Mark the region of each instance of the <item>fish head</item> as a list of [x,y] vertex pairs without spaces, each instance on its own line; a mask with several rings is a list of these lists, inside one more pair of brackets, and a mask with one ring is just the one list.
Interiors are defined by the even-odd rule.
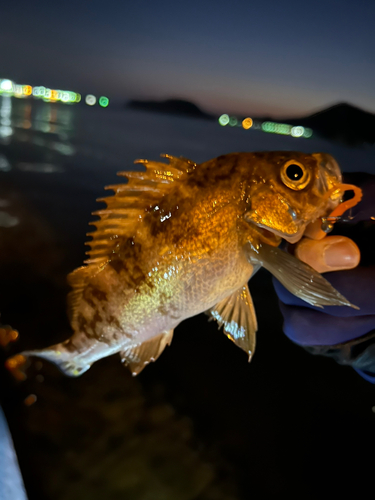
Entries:
[[297,242],[302,236],[307,225],[320,217],[327,215],[337,206],[341,199],[341,191],[337,188],[341,183],[341,171],[335,159],[328,154],[322,153],[307,154],[299,152],[272,152],[259,154],[255,161],[254,174],[248,186],[247,199],[248,208],[243,218],[256,228],[260,235],[272,236],[275,247],[279,244],[282,238],[291,243]]

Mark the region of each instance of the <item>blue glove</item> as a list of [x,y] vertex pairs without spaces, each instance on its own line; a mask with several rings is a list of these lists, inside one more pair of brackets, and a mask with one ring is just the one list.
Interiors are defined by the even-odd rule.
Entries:
[[280,300],[281,311],[284,317],[284,332],[294,342],[302,346],[311,353],[333,357],[338,363],[351,365],[363,378],[375,384],[375,236],[375,177],[368,174],[348,174],[344,182],[357,185],[363,189],[363,200],[352,211],[353,220],[336,224],[334,233],[346,236],[354,240],[362,252],[360,266],[351,270],[326,273],[325,277],[342,295],[361,309],[357,310],[348,307],[326,306],[323,310],[312,306],[299,299],[286,290],[277,280],[273,279],[274,286]]

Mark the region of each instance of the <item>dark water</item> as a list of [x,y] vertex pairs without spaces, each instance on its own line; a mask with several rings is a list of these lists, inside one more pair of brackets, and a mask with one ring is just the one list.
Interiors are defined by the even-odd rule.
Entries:
[[[297,495],[305,499],[315,499],[324,492],[363,491],[374,471],[368,453],[374,449],[375,395],[373,386],[360,378],[351,368],[338,366],[332,360],[311,356],[283,336],[281,316],[268,274],[261,270],[250,283],[259,322],[257,353],[250,365],[243,354],[203,315],[184,321],[176,330],[172,346],[137,378],[132,378],[116,356],[99,361],[79,379],[67,379],[48,363],[32,362],[27,382],[15,383],[7,373],[2,372],[1,402],[11,429],[29,498],[45,500],[119,499],[142,500],[229,500]],[[10,324],[20,332],[20,340],[3,352],[3,359],[25,348],[41,347],[68,338],[70,330],[65,311],[66,275],[82,263],[90,213],[99,207],[95,200],[104,194],[103,186],[117,182],[116,171],[131,169],[134,158],[156,158],[162,153],[188,157],[198,162],[233,151],[278,150],[324,151],[335,155],[344,170],[374,172],[375,148],[351,149],[313,138],[308,140],[221,127],[217,123],[140,112],[46,104],[0,98],[0,299],[1,323]],[[29,407],[23,403],[28,394],[36,394],[37,402]]]

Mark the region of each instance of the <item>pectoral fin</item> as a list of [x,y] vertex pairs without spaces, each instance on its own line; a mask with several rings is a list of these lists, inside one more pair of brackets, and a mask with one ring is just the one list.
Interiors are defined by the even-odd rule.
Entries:
[[343,305],[358,309],[358,307],[352,304],[343,296],[324,278],[316,271],[290,254],[276,247],[272,247],[263,243],[259,249],[258,253],[252,252],[249,253],[249,260],[253,262],[257,261],[270,272],[293,294],[311,305],[322,308],[325,305]]
[[221,301],[208,311],[213,318],[217,321],[220,327],[223,326],[224,332],[234,343],[248,354],[250,360],[254,352],[256,341],[257,321],[254,307],[250,293],[247,284],[228,297]]
[[124,364],[129,367],[134,376],[139,374],[144,368],[149,363],[156,360],[161,354],[166,346],[166,345],[170,345],[173,335],[173,329],[148,340],[140,344],[131,346],[120,352],[121,359]]

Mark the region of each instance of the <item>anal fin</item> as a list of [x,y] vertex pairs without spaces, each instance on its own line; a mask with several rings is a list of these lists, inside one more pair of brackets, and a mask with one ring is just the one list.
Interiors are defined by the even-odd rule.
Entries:
[[161,354],[167,345],[170,345],[173,337],[173,328],[172,330],[165,332],[142,343],[137,345],[133,345],[126,348],[120,352],[121,359],[124,364],[129,367],[134,376],[139,374],[145,367],[149,363],[156,360]]
[[257,321],[254,307],[250,292],[247,284],[234,293],[221,301],[208,311],[213,318],[217,321],[220,327],[223,326],[224,332],[234,343],[248,354],[250,360],[255,350],[256,341]]

